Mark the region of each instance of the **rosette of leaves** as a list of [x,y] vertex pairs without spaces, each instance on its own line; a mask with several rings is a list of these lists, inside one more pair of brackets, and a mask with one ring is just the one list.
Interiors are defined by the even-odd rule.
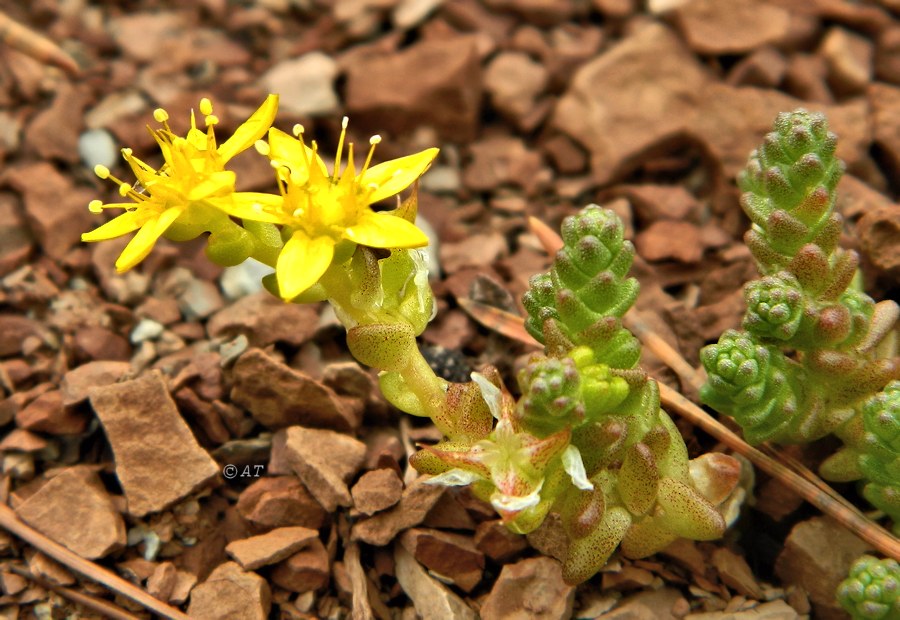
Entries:
[[720,537],[727,524],[717,508],[733,491],[740,470],[737,462],[723,454],[691,464],[683,440],[669,416],[660,408],[658,386],[637,367],[641,345],[620,320],[635,301],[639,283],[627,275],[635,253],[632,244],[624,239],[622,223],[614,213],[593,205],[562,222],[563,247],[557,254],[550,272],[535,276],[523,301],[529,315],[525,323],[530,333],[545,344],[545,354],[533,357],[518,377],[522,395],[517,408],[518,421],[531,435],[551,437],[564,431],[571,434],[570,443],[581,456],[584,478],[561,479],[550,509],[559,513],[568,544],[563,576],[571,583],[583,582],[598,571],[618,547],[629,557],[645,557],[663,548],[680,536],[703,541]]
[[859,468],[866,481],[861,492],[870,503],[890,516],[894,523],[894,533],[900,535],[900,381],[892,381],[885,390],[869,399],[862,407],[862,417],[865,430],[864,438],[859,448]]
[[864,555],[855,562],[851,568],[848,578],[841,583],[837,591],[837,599],[854,620],[900,620],[900,565],[895,559],[886,559],[880,560],[872,556]]
[[843,163],[835,157],[837,138],[829,129],[824,115],[799,111],[779,114],[775,122],[774,131],[766,135],[761,145],[751,154],[747,165],[737,179],[743,192],[740,203],[753,224],[745,239],[764,274],[776,273],[789,265],[804,245],[813,244],[829,255],[837,246],[841,230],[841,218],[834,212],[835,188],[843,172]]
[[[835,156],[836,140],[823,116],[800,110],[778,116],[773,130],[752,154],[738,181],[742,191],[741,204],[753,224],[744,237],[764,277],[745,285],[747,308],[741,332],[730,331],[700,353],[709,378],[700,395],[703,401],[723,413],[732,415],[744,429],[747,441],[809,442],[834,432],[849,445],[857,445],[863,438],[859,407],[891,380],[900,378],[900,360],[879,346],[894,325],[898,314],[895,302],[876,303],[859,288],[857,253],[838,247],[842,220],[834,211],[835,189],[844,165]],[[821,473],[832,479],[851,480],[860,470],[849,452],[827,462]]]

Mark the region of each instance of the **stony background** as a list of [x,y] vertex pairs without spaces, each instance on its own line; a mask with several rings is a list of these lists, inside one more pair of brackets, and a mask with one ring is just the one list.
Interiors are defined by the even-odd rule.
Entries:
[[[328,617],[427,618],[744,618],[843,617],[832,601],[833,585],[864,545],[837,525],[816,516],[773,481],[759,480],[756,504],[722,543],[681,543],[646,561],[615,560],[592,582],[573,590],[562,583],[554,554],[552,536],[517,537],[502,529],[490,508],[463,494],[423,486],[405,466],[411,442],[437,440],[434,429],[398,415],[377,395],[371,375],[349,359],[333,318],[316,307],[286,306],[253,289],[246,272],[225,272],[204,261],[201,244],[161,244],[139,269],[118,277],[111,265],[124,243],[80,244],[80,234],[100,222],[86,208],[89,199],[114,195],[81,161],[86,139],[95,158],[115,158],[117,146],[132,146],[140,157],[155,158],[146,126],[155,107],[166,107],[179,131],[202,95],[211,98],[227,132],[272,92],[281,93],[280,128],[302,122],[327,154],[333,150],[344,113],[357,144],[381,133],[380,160],[439,145],[442,154],[422,182],[420,210],[437,231],[441,274],[434,282],[441,312],[423,340],[462,367],[492,362],[508,375],[526,349],[478,326],[457,306],[458,297],[474,297],[514,311],[530,276],[548,262],[525,221],[532,214],[553,225],[585,204],[598,201],[618,211],[637,245],[642,317],[696,366],[698,348],[738,322],[744,308],[739,285],[755,271],[740,238],[748,225],[738,206],[734,177],[777,113],[801,106],[827,113],[848,167],[839,205],[848,223],[846,243],[862,251],[867,279],[878,298],[896,295],[900,255],[900,68],[900,2],[893,0],[359,0],[160,1],[6,0],[0,9],[58,42],[83,68],[75,79],[5,47],[0,52],[0,495],[33,527],[198,618]],[[0,615],[87,613],[48,588],[60,583],[126,607],[131,603],[73,575],[10,536],[0,532]],[[271,190],[270,169],[251,154],[234,160],[244,190]],[[644,363],[660,379],[693,394],[649,354]],[[692,452],[716,447],[683,424]],[[814,450],[793,453],[813,465],[822,456]],[[237,466],[237,478],[223,478],[225,465]]]

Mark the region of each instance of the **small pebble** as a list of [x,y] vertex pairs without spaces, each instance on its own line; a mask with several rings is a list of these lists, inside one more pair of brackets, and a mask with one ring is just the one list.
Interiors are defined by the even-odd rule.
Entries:
[[130,339],[133,344],[138,344],[148,340],[154,339],[160,336],[164,330],[164,325],[150,319],[144,318],[139,322],[131,332]]
[[90,129],[81,134],[78,141],[78,151],[84,165],[91,170],[98,164],[110,168],[114,166],[119,156],[117,145],[111,134],[106,129]]
[[248,259],[242,263],[224,270],[220,278],[220,286],[226,298],[230,300],[235,300],[263,290],[262,278],[272,273],[272,268],[254,259]]

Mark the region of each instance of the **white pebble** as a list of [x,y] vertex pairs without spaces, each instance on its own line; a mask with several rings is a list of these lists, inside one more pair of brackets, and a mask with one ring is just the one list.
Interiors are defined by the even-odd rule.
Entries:
[[90,129],[81,134],[78,141],[78,152],[85,167],[92,170],[97,164],[112,168],[116,163],[120,152],[112,135],[106,129]]

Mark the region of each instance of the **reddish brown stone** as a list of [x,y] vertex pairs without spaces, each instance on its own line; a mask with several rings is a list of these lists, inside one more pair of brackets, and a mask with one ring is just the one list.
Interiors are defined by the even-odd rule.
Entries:
[[252,524],[262,529],[267,529],[290,526],[301,526],[316,530],[322,527],[326,518],[326,513],[296,477],[291,476],[264,477],[250,485],[242,492],[237,504],[239,513]]
[[97,326],[90,326],[79,330],[75,334],[74,342],[76,350],[89,360],[108,361],[128,361],[132,354],[132,349],[127,339],[111,330]]
[[312,541],[318,539],[318,531],[303,527],[285,527],[273,530],[265,534],[231,542],[226,548],[226,552],[233,558],[246,570],[255,570],[260,567],[278,562],[292,555],[299,550],[310,545]]
[[506,563],[528,547],[528,541],[524,536],[512,532],[497,519],[480,523],[475,530],[474,541],[476,548],[492,560],[499,563]]
[[635,245],[641,257],[649,261],[657,261],[671,259],[686,263],[694,263],[699,262],[703,254],[699,228],[690,222],[669,220],[659,220],[653,222],[649,227],[638,234],[635,240]]
[[484,555],[477,550],[471,537],[440,530],[414,528],[404,531],[400,538],[401,544],[423,565],[430,570],[450,580],[466,592],[471,591],[481,580],[484,567]]
[[132,515],[139,516],[158,511],[183,498],[215,478],[219,471],[218,465],[198,444],[169,395],[161,375],[154,371],[134,380],[97,388],[91,393],[90,401],[105,430],[114,454],[117,475],[128,500],[128,510]]
[[267,582],[256,574],[244,571],[235,562],[226,562],[214,570],[204,582],[196,586],[191,593],[191,599],[187,614],[196,620],[217,620],[225,617],[231,620],[264,620],[268,618],[271,605],[271,593]]
[[213,315],[207,323],[207,331],[212,338],[233,337],[239,334],[245,334],[252,346],[264,347],[277,342],[298,346],[310,339],[315,332],[318,321],[317,313],[314,307],[308,305],[288,304],[266,292],[262,292],[244,297]]
[[64,405],[75,405],[87,399],[91,389],[115,383],[132,370],[129,362],[103,361],[95,361],[86,363],[66,372],[61,382],[60,389]]
[[422,41],[398,53],[383,56],[373,55],[350,64],[347,69],[346,106],[352,117],[363,126],[399,133],[413,130],[412,118],[416,127],[430,126],[435,128],[443,138],[458,141],[471,140],[475,134],[480,112],[481,88],[481,70],[475,37],[465,36],[442,40]]
[[728,4],[716,0],[695,0],[684,4],[675,11],[678,24],[690,47],[699,54],[733,54],[744,53],[767,43],[776,42],[786,37],[789,31],[790,15],[788,11],[773,4],[755,0],[729,0]]
[[231,395],[233,401],[247,409],[261,425],[274,429],[297,425],[329,428],[341,431],[348,431],[359,426],[359,412],[354,410],[349,400],[340,396],[305,373],[294,370],[257,349],[250,349],[241,356],[234,365],[232,377],[234,384]]
[[320,504],[329,512],[335,511],[338,506],[350,506],[352,501],[347,484],[362,466],[366,453],[365,444],[347,435],[327,430],[310,429],[297,426],[287,428],[285,443],[285,451],[290,465]]
[[88,419],[85,414],[63,404],[63,398],[61,392],[57,390],[52,390],[41,395],[16,414],[16,421],[18,426],[25,429],[59,435],[76,435],[82,433],[87,428]]
[[45,535],[87,559],[97,559],[123,547],[126,541],[125,524],[98,476],[91,470],[80,466],[66,469],[47,482],[15,509],[21,519]]
[[328,585],[330,576],[328,553],[319,538],[313,538],[306,548],[296,553],[273,568],[271,572],[271,579],[276,585],[293,592],[304,592],[318,590]]
[[354,508],[367,515],[389,508],[397,503],[402,496],[403,484],[395,471],[390,469],[378,469],[364,474],[352,488],[351,492]]
[[572,616],[575,588],[563,582],[561,565],[556,561],[546,557],[537,557],[504,566],[481,610],[482,620],[497,620],[510,617],[526,608],[532,617],[561,620]]
[[23,194],[27,218],[38,241],[46,254],[55,259],[62,259],[70,249],[79,242],[82,233],[101,223],[91,215],[86,207],[90,200],[96,198],[95,191],[82,187],[75,188],[71,179],[46,162],[38,162],[7,170],[5,175],[8,184]]
[[354,524],[351,530],[351,538],[378,546],[386,545],[400,532],[421,523],[425,517],[443,493],[445,489],[439,486],[426,484],[423,478],[419,478],[405,489],[400,502],[391,509],[381,512],[367,519]]

